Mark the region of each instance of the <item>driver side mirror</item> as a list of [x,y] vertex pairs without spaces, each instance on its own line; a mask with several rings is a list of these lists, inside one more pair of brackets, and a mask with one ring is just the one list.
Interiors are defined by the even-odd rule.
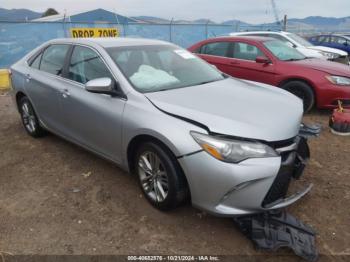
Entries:
[[100,94],[105,94],[113,96],[121,95],[121,91],[120,93],[116,88],[118,85],[119,84],[111,79],[111,78],[106,77],[104,78],[99,78],[88,81],[85,85],[85,88],[88,92]]
[[260,56],[259,56],[257,56],[255,61],[257,62],[255,63],[268,64],[272,62],[266,57]]

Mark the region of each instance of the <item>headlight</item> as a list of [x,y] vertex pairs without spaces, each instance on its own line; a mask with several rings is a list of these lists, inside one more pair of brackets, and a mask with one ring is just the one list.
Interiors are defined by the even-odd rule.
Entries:
[[336,85],[346,86],[350,85],[350,78],[338,76],[326,76],[327,79],[332,83]]
[[320,51],[320,53],[329,59],[334,59],[339,58],[339,55],[335,53],[326,52],[322,51]]
[[270,147],[261,143],[236,140],[227,139],[213,136],[211,136],[192,131],[191,134],[197,143],[209,154],[219,160],[232,163],[237,163],[250,158],[255,158],[274,157],[278,156],[276,151]]

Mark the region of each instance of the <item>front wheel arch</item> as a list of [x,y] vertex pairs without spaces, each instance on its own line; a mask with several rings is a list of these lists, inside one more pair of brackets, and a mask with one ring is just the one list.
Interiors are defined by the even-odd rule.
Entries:
[[314,102],[314,106],[316,106],[317,108],[318,104],[317,93],[316,93],[314,85],[309,81],[305,79],[301,78],[289,78],[282,81],[278,84],[278,87],[281,88],[287,84],[294,81],[298,81],[303,83],[309,86],[310,87],[312,92],[313,92]]
[[179,172],[178,175],[181,176],[180,181],[181,179],[183,185],[186,190],[184,192],[184,197],[183,201],[187,201],[191,199],[191,195],[190,188],[188,183],[187,178],[182,168],[175,155],[170,149],[167,145],[157,138],[150,135],[139,135],[135,137],[130,141],[130,142],[127,149],[127,157],[129,172],[132,174],[136,174],[136,171],[134,167],[135,160],[138,151],[141,146],[147,143],[153,143],[160,147],[174,159],[174,162],[176,166],[176,169],[180,171]]
[[153,136],[144,134],[142,135],[138,135],[133,138],[132,139],[129,143],[127,149],[127,157],[128,167],[131,174],[135,170],[132,170],[134,158],[137,150],[139,146],[140,146],[144,143],[149,142],[153,142],[161,147],[176,158],[176,156],[174,152],[163,142],[159,139]]

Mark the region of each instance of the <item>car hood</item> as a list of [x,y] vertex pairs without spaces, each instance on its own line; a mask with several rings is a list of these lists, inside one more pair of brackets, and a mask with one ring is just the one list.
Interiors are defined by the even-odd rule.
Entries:
[[292,62],[293,64],[320,71],[333,75],[350,77],[350,67],[347,65],[335,62],[322,60],[318,59],[307,59],[303,60],[297,61]]
[[274,87],[259,83],[229,78],[224,80],[196,86],[145,94],[148,99],[159,109],[166,113],[188,120],[199,123],[206,126],[211,132],[226,135],[269,141],[279,141],[289,139],[297,135],[299,130],[303,112],[302,103],[300,99],[283,90]]
[[308,48],[321,51],[333,53],[337,54],[341,56],[346,56],[348,55],[347,52],[343,51],[339,49],[333,48],[322,46],[312,46]]
[[304,47],[298,46],[297,49],[300,52],[305,56],[308,57],[317,58],[326,59],[328,58],[319,52],[319,51]]

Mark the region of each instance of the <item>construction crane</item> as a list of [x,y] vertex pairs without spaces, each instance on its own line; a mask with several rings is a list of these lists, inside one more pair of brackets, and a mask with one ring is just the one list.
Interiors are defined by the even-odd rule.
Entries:
[[279,17],[279,14],[275,0],[271,0],[272,7],[275,18],[276,23],[279,25],[281,25],[281,21]]
[[271,3],[273,11],[275,18],[276,24],[281,27],[282,30],[285,31],[287,30],[287,15],[284,15],[283,22],[280,20],[279,16],[279,12],[277,8],[277,6],[275,0],[271,0]]

